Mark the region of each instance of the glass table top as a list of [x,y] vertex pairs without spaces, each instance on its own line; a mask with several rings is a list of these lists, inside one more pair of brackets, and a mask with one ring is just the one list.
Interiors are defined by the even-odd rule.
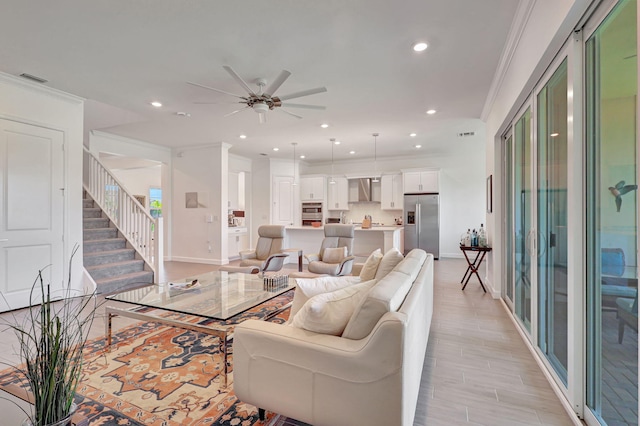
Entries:
[[[284,283],[277,285],[266,286],[262,278],[255,274],[230,273],[223,271],[213,271],[208,273],[192,276],[182,279],[127,291],[105,297],[109,300],[124,302],[146,307],[155,308],[213,319],[226,320],[288,291],[295,288],[295,279],[284,279]],[[197,280],[195,285],[190,284]]]

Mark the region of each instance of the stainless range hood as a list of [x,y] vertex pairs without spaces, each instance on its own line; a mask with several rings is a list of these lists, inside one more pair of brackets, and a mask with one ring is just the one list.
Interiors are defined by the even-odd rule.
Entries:
[[[350,190],[349,193],[350,195],[349,202],[378,202],[378,200],[374,200],[372,196],[372,178],[360,178],[356,179],[349,179],[349,186]],[[355,191],[350,189],[355,185],[357,185],[357,199],[355,199]]]

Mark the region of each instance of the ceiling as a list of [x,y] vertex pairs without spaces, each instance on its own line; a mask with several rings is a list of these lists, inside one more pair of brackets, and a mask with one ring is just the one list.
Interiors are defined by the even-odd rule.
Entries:
[[[400,2],[377,0],[270,0],[217,1],[211,0],[141,0],[135,1],[87,0],[4,0],[0,20],[0,71],[13,75],[30,74],[49,80],[46,85],[86,98],[85,131],[95,129],[169,147],[199,146],[223,141],[232,145],[231,153],[257,159],[262,154],[278,158],[292,158],[292,142],[298,142],[297,153],[306,155],[308,163],[331,160],[330,137],[343,142],[333,150],[336,159],[373,157],[373,133],[378,131],[377,157],[427,155],[447,149],[458,133],[478,131],[483,125],[480,118],[519,1],[513,0],[407,0]],[[242,89],[222,67],[229,64],[250,86],[259,77],[271,82],[284,68],[292,73],[275,95],[283,95],[325,85],[327,92],[296,99],[290,102],[327,106],[326,111],[288,108],[304,118],[299,119],[278,111],[268,111],[266,124],[259,124],[257,114],[250,109],[228,117],[223,116],[239,108],[234,97],[186,84],[186,80],[244,95]],[[430,47],[418,54],[410,48],[416,41],[426,41]],[[149,105],[154,99],[164,103],[161,109]],[[438,110],[433,116],[424,113],[430,108]],[[190,117],[177,116],[177,112],[190,113]]]

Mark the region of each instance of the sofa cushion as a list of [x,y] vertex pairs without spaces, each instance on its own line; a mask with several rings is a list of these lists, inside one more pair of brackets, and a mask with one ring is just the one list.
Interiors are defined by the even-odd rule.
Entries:
[[380,263],[383,257],[381,250],[379,248],[370,254],[360,272],[359,276],[362,281],[366,281],[374,279]]
[[290,323],[295,315],[310,298],[316,295],[330,292],[362,282],[360,278],[355,276],[324,276],[326,277],[308,278],[297,278],[296,283],[297,287],[295,291],[289,318]]
[[371,280],[330,292],[318,294],[310,298],[299,311],[295,316],[290,324],[295,327],[322,334],[329,334],[338,336],[342,333],[354,310],[370,288],[375,284],[375,280]]
[[326,263],[334,263],[332,264],[340,263],[347,255],[347,247],[339,247],[337,248],[326,248],[323,254],[322,261]]
[[382,258],[375,275],[375,279],[379,280],[385,277],[388,273],[392,271],[395,266],[403,260],[403,256],[401,252],[396,248],[392,248],[384,254],[383,258]]
[[343,332],[342,337],[357,340],[361,339],[369,335],[381,317],[387,312],[397,311],[411,288],[413,281],[410,276],[400,271],[391,271],[371,289],[356,308],[353,314]]

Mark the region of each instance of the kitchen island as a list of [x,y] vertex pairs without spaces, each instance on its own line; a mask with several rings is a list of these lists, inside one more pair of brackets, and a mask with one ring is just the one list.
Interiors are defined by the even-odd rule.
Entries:
[[[355,226],[353,253],[356,258],[356,262],[364,262],[371,252],[379,248],[385,253],[390,249],[395,247],[403,253],[403,236],[404,230],[403,226],[380,226],[376,225],[368,229],[364,229],[360,226]],[[315,228],[311,226],[287,226],[286,230],[285,247],[298,248],[302,249],[305,254],[309,254],[318,253],[324,237],[324,227]],[[298,260],[291,257],[287,260],[287,263],[293,263]]]

